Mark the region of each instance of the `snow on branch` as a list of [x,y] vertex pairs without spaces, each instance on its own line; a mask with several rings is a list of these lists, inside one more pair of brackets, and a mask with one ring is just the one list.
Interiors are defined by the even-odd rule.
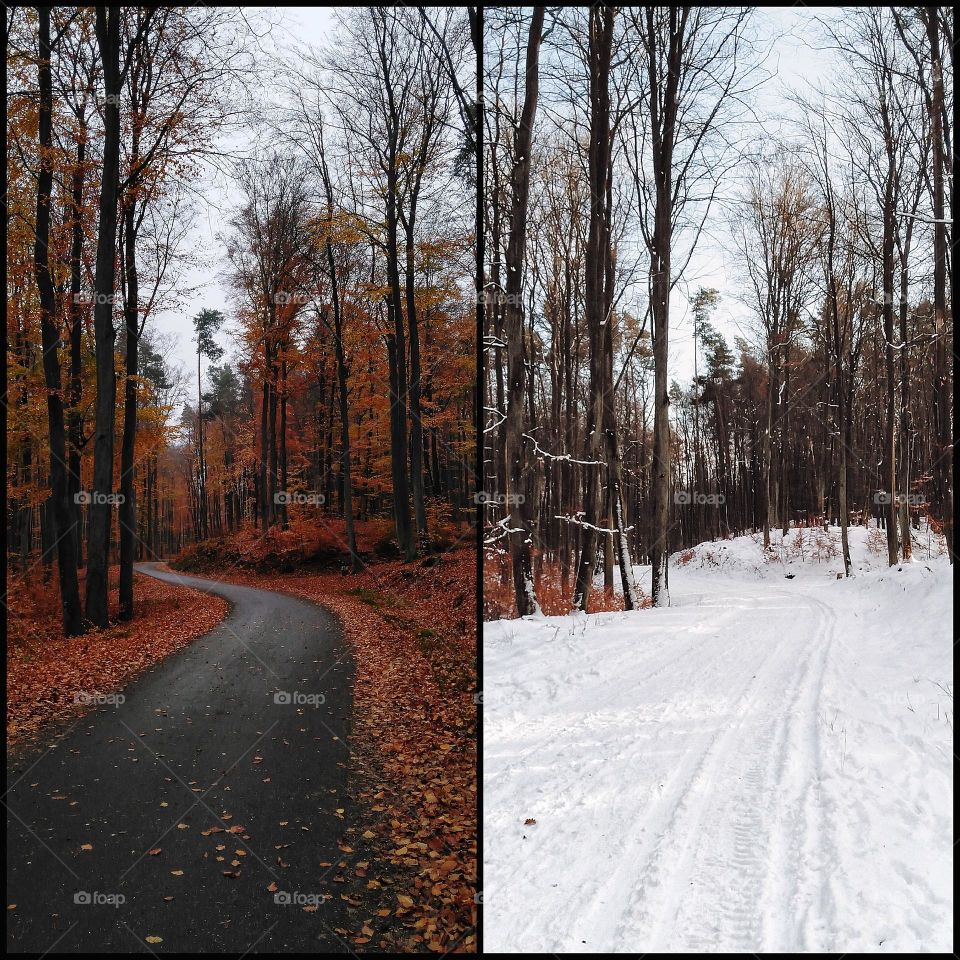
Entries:
[[508,417],[500,410],[494,407],[489,407],[485,406],[483,409],[487,412],[498,415],[501,419],[485,428],[483,432],[488,433],[498,428]]
[[592,524],[582,519],[585,513],[581,511],[573,516],[555,515],[554,518],[565,522],[576,524],[582,527],[587,528],[606,535],[613,535],[630,532],[635,528],[631,525],[623,529],[613,529],[600,527]]
[[529,434],[523,433],[523,437],[533,442],[534,446],[534,451],[537,455],[553,461],[559,461],[568,462],[580,465],[591,466],[604,466],[604,461],[592,461],[575,459],[570,454],[556,455],[542,449],[535,438]]
[[514,533],[521,533],[525,534],[528,532],[523,528],[513,528],[508,526],[510,519],[509,515],[496,523],[491,529],[495,531],[499,531],[484,539],[484,545],[490,545],[498,541],[504,537]]

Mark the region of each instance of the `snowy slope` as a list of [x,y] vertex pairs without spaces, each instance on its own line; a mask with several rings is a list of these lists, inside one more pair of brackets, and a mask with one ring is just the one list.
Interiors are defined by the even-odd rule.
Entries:
[[[946,951],[952,949],[952,722],[951,570],[942,557],[887,570],[868,547],[866,531],[854,531],[855,579],[836,581],[840,560],[784,557],[790,581],[750,537],[725,542],[729,557],[718,566],[705,555],[722,545],[708,543],[675,558],[670,574],[673,607],[634,612],[502,621],[484,625],[484,925],[486,950],[498,951]],[[637,569],[639,583],[649,585],[649,570]]]

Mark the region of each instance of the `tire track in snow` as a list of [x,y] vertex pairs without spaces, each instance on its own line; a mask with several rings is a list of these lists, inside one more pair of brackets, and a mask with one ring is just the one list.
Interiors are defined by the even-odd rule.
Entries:
[[[550,817],[555,823],[576,824],[576,817],[586,815],[580,793],[585,771],[577,764],[569,765],[563,746],[571,727],[558,721],[558,714],[552,713],[537,724],[550,730],[525,749],[503,768],[496,768],[496,756],[485,755],[488,770],[484,778],[488,800],[503,777],[529,765],[533,759],[553,773],[545,776],[545,788],[527,798],[527,809],[515,811],[521,821],[532,810],[536,812],[544,802],[551,802]],[[685,666],[684,681],[695,686],[708,683],[717,666],[728,654],[722,643],[713,642],[704,655],[704,640],[718,640],[735,618],[734,610],[728,616],[717,617],[709,636],[697,638],[678,651],[672,646],[664,647],[665,659],[655,660],[643,678],[645,682],[681,665]],[[565,889],[575,892],[579,903],[597,899],[603,876],[592,857],[575,857],[564,869],[562,881]],[[499,884],[488,883],[485,890],[485,903],[496,903],[497,889],[514,889],[512,875],[523,871],[522,863],[496,856],[492,843],[487,850],[487,857],[494,856],[507,873],[498,872]],[[587,717],[576,717],[576,724],[582,736],[584,723],[592,719],[599,726],[609,726],[611,713],[615,712],[615,701],[623,694],[615,689]],[[624,731],[623,749],[602,758],[604,763],[630,768],[638,746],[632,720],[629,731]],[[579,930],[580,925],[565,903],[543,925],[557,932],[558,943],[565,942],[563,933],[573,921]],[[507,825],[487,822],[487,836],[499,837],[494,844],[505,842],[500,832],[508,829]],[[530,928],[515,931],[509,941],[517,949]],[[688,749],[683,762],[688,765],[697,762],[697,751]],[[699,754],[705,753],[708,743],[722,732],[719,727],[711,736],[704,736],[704,745]],[[650,734],[640,735],[641,751],[649,742]],[[661,796],[657,804],[669,807],[669,798]],[[566,691],[579,704],[580,692]],[[571,848],[575,847],[578,836],[574,831],[570,839]],[[622,842],[618,841],[616,848],[617,860],[621,856]],[[542,911],[550,909],[549,905],[541,902],[536,906]],[[663,715],[651,721],[659,729]],[[564,771],[559,781],[556,776],[557,769]],[[663,708],[669,713],[670,704],[663,704]],[[582,946],[579,934],[575,944]]]
[[[617,938],[622,944],[643,943],[645,949],[684,950],[757,950],[762,940],[762,914],[759,908],[769,868],[766,840],[773,831],[770,809],[776,793],[776,760],[782,753],[785,726],[780,704],[796,702],[812,651],[798,672],[794,638],[781,637],[775,652],[767,659],[749,700],[738,708],[735,720],[714,746],[704,776],[691,785],[664,837],[657,862],[648,866],[663,873],[649,897],[638,898]],[[779,593],[769,597],[774,602],[795,598]]]
[[[576,925],[579,930],[592,936],[602,929],[602,917],[613,915],[625,918],[616,931],[607,931],[602,948],[652,949],[657,945],[654,929],[676,913],[681,894],[674,879],[684,874],[684,859],[697,836],[706,808],[716,801],[713,786],[719,780],[740,732],[752,717],[757,704],[765,698],[775,701],[782,691],[782,675],[788,664],[788,640],[779,636],[773,645],[767,638],[754,636],[753,641],[722,649],[723,656],[739,655],[745,680],[725,714],[732,717],[732,723],[692,735],[694,742],[688,746],[659,799],[642,814],[619,852],[620,865],[597,890],[590,907]],[[632,762],[643,764],[642,754]],[[753,607],[761,612],[772,608]],[[757,667],[756,655],[763,657]]]

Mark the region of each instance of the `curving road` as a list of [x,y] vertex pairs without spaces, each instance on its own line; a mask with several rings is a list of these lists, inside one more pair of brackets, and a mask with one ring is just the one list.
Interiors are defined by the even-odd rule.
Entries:
[[180,575],[141,563],[139,572],[221,595],[232,605],[227,617],[216,629],[165,659],[122,691],[124,703],[102,705],[72,724],[52,742],[7,761],[7,949],[16,952],[345,952],[348,946],[335,934],[343,904],[331,882],[341,855],[336,847],[352,811],[345,795],[353,670],[348,649],[333,616],[314,604],[272,592]]

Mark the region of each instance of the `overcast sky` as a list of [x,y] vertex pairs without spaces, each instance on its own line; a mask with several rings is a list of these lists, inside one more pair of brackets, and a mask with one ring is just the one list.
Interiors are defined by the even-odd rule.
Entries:
[[[240,197],[222,178],[209,178],[204,187],[206,201],[197,212],[196,227],[191,238],[194,254],[201,259],[201,266],[185,273],[185,283],[198,288],[195,298],[180,310],[159,312],[152,318],[152,329],[174,343],[167,358],[187,372],[186,388],[190,397],[196,396],[196,358],[191,318],[205,306],[223,311],[229,322],[218,338],[232,357],[232,312],[229,291],[218,279],[227,265],[223,244],[218,238]],[[732,344],[734,336],[743,335],[750,321],[744,306],[739,302],[736,270],[721,242],[705,239],[674,296],[670,359],[670,376],[682,381],[689,380],[693,369],[692,323],[683,291],[694,292],[700,286],[713,286],[722,295],[715,317],[716,325]],[[824,76],[830,65],[830,55],[810,48],[814,12],[802,6],[761,8],[755,15],[763,35],[777,38],[767,67],[774,73],[757,100],[757,111],[773,119],[787,107],[783,95],[787,87]],[[335,27],[334,11],[329,8],[253,8],[277,24],[266,43],[276,47],[302,42],[319,47],[327,41]],[[269,68],[263,77],[263,89],[269,93],[274,85]],[[819,16],[829,16],[829,8],[818,8]]]
[[[742,336],[749,341],[754,320],[740,298],[742,290],[742,269],[737,267],[731,254],[721,211],[717,209],[708,226],[714,239],[704,236],[695,255],[677,286],[671,299],[671,330],[669,358],[669,375],[684,384],[693,376],[693,323],[685,293],[692,297],[700,286],[719,290],[720,298],[714,317],[714,324],[733,349],[735,337]],[[756,23],[763,37],[775,38],[767,68],[772,75],[756,96],[755,110],[759,116],[768,118],[770,129],[777,127],[776,119],[790,109],[785,95],[789,89],[803,89],[807,83],[816,83],[827,76],[833,60],[828,52],[814,49],[818,34],[814,16],[827,17],[839,8],[818,8],[814,11],[801,4],[799,6],[760,8],[755,11]]]
[[[239,193],[219,176],[210,175],[204,182],[205,203],[197,210],[196,225],[189,242],[201,266],[184,272],[184,284],[197,288],[197,296],[180,310],[158,312],[151,319],[152,330],[173,343],[167,361],[186,370],[187,399],[195,403],[197,389],[196,350],[191,318],[206,307],[224,312],[228,322],[217,338],[229,357],[233,356],[232,315],[230,291],[219,279],[227,265],[226,251],[218,236],[224,232],[229,215],[239,202]],[[262,14],[276,24],[267,43],[279,48],[295,43],[319,47],[326,41],[334,27],[334,12],[332,8],[275,7],[271,8],[251,8],[251,12]],[[263,82],[265,91],[272,87],[272,74],[266,70]]]

